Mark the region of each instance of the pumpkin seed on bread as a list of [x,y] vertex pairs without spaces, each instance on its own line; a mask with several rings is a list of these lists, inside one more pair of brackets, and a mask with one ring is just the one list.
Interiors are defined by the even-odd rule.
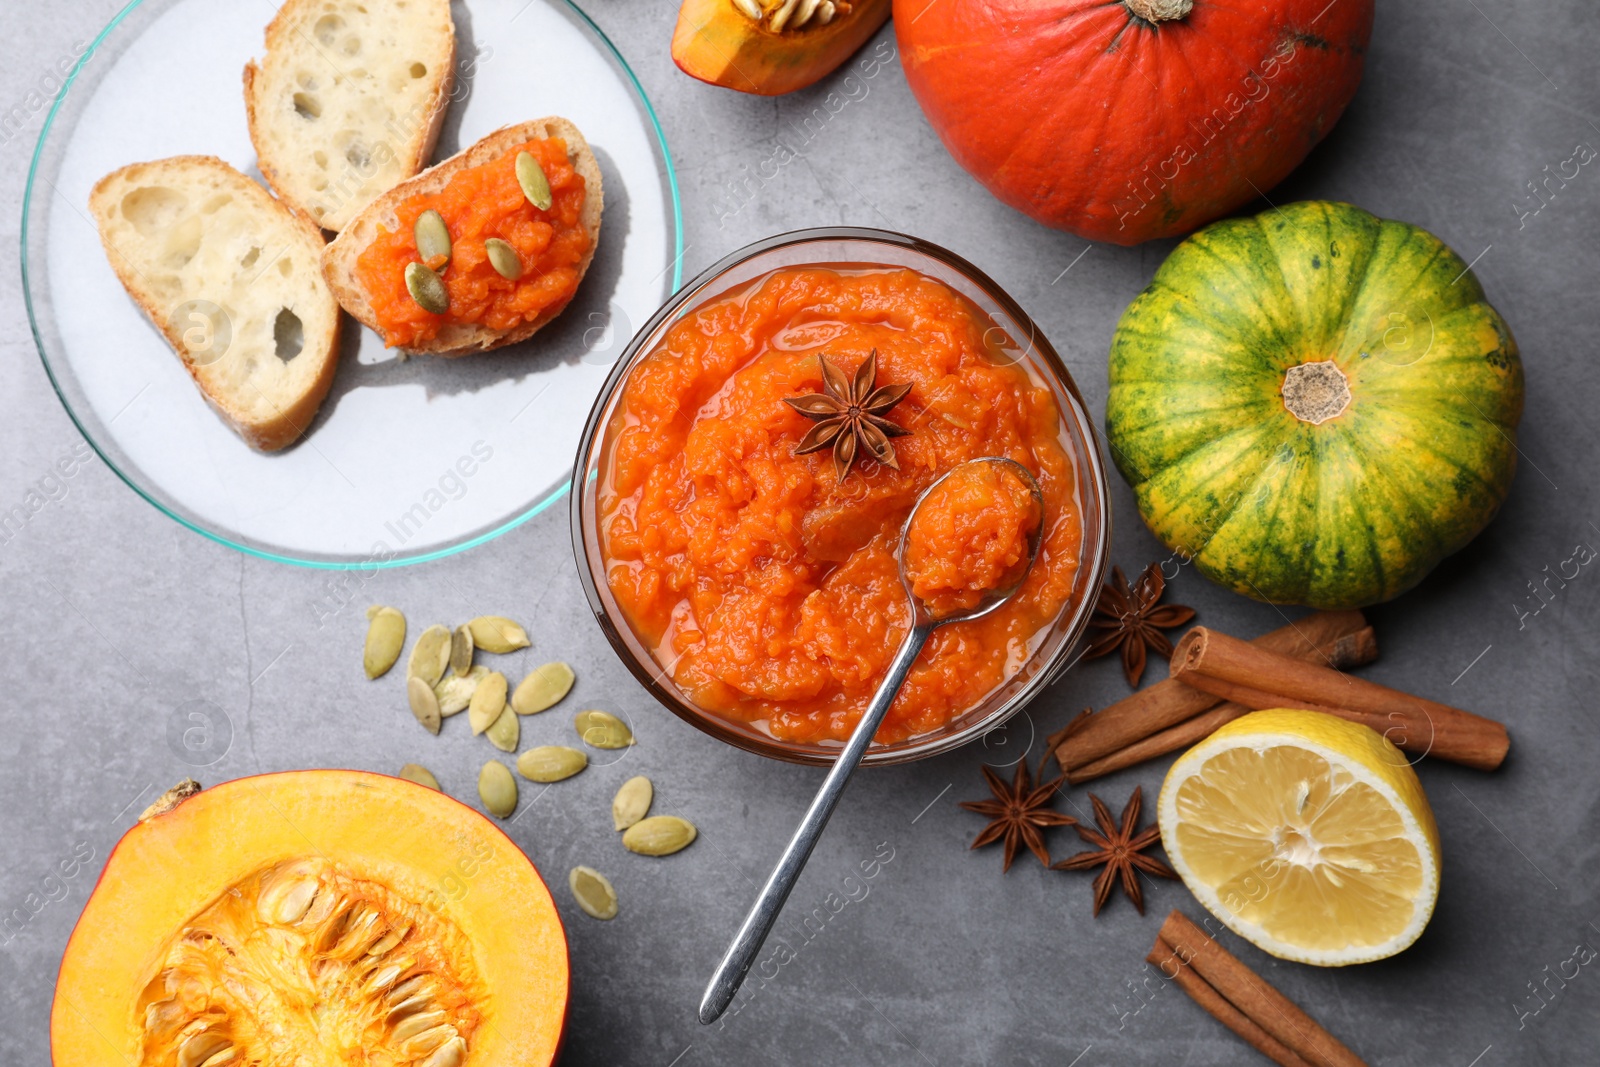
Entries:
[[[567,119],[549,117],[504,128],[383,194],[352,220],[323,253],[322,268],[335,297],[355,318],[384,337],[386,344],[409,352],[461,356],[522,341],[552,320],[567,306],[591,263],[599,237],[603,200],[601,170],[581,132]],[[442,241],[430,213],[437,213],[447,229]],[[518,262],[510,265],[500,245],[509,245]]]

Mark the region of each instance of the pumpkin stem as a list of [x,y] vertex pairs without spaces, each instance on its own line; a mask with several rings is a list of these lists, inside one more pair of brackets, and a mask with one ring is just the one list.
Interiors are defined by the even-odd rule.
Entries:
[[159,797],[141,813],[138,821],[142,823],[168,813],[176,808],[185,800],[201,791],[201,785],[193,779],[185,779]]
[[1193,0],[1123,0],[1125,7],[1136,17],[1153,24],[1173,20],[1180,20],[1187,16],[1193,8]]
[[1285,375],[1282,393],[1284,407],[1299,420],[1314,425],[1318,425],[1341,414],[1349,405],[1351,397],[1346,376],[1331,360],[1304,363],[1288,369]]

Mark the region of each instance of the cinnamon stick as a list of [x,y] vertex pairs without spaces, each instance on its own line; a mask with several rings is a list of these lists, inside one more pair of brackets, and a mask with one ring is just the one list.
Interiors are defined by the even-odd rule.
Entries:
[[1160,930],[1158,947],[1164,943],[1174,955],[1245,1016],[1303,1060],[1317,1067],[1368,1067],[1362,1059],[1320,1026],[1317,1022],[1177,910],[1172,911]]
[[1158,934],[1155,945],[1145,959],[1160,969],[1163,975],[1170,978],[1206,1011],[1258,1051],[1283,1067],[1314,1067],[1308,1061],[1280,1042],[1237,1008],[1183,962],[1173,948]]
[[1371,727],[1404,750],[1490,771],[1501,765],[1510,744],[1505,727],[1499,722],[1312,663],[1296,659],[1198,626],[1183,636],[1174,651],[1171,677],[1221,698],[1255,709],[1296,708],[1326,712]]
[[1254,710],[1233,702],[1224,702],[1213,709],[1135,742],[1116,752],[1065,772],[1069,784],[1079,784],[1193,745],[1227,723]]
[[[1124,750],[1132,744],[1207,711],[1223,700],[1169,677],[1070,725],[1068,730],[1050,738],[1060,764],[1068,772]],[[1299,658],[1329,663],[1340,668],[1364,664],[1376,657],[1376,641],[1361,611],[1319,612],[1253,639],[1253,644]]]

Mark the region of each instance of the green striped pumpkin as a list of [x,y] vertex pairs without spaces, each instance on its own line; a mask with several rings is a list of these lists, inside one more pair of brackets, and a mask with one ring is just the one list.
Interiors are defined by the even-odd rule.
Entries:
[[1155,535],[1218,583],[1259,600],[1339,609],[1386,601],[1418,583],[1442,558],[1464,546],[1489,523],[1508,493],[1516,462],[1515,436],[1523,405],[1522,370],[1515,339],[1466,264],[1431,233],[1339,203],[1303,201],[1250,218],[1222,220],[1189,237],[1176,248],[1119,321],[1110,356],[1107,434],[1113,461],[1135,491],[1140,513]]

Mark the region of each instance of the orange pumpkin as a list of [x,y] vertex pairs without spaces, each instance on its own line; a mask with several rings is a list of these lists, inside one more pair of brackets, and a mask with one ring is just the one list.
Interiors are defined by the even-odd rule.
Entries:
[[959,163],[1003,201],[1047,225],[1093,239],[1126,245],[1188,233],[1265,193],[1284,178],[1330,130],[1358,88],[1374,13],[1374,0],[1234,0],[894,0],[894,25],[909,83],[936,132]]

